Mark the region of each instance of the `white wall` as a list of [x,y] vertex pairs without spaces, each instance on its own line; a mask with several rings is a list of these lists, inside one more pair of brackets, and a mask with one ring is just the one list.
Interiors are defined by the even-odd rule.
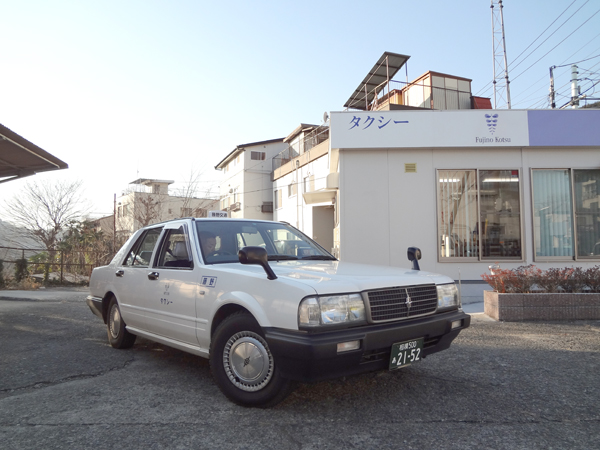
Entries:
[[[386,149],[372,149],[340,150],[340,222],[341,260],[410,267],[405,251],[410,246],[417,246],[422,250],[423,258],[420,263],[422,269],[445,274],[457,279],[468,280],[481,280],[481,275],[488,272],[488,266],[495,261],[459,262],[438,262],[437,199],[436,169],[519,169],[521,173],[521,209],[523,261],[510,262],[500,261],[501,268],[514,268],[531,263],[542,269],[553,267],[575,266],[586,267],[597,265],[599,261],[557,261],[546,263],[534,261],[533,221],[530,172],[530,168],[585,168],[600,167],[600,148],[525,148],[520,148]],[[404,163],[417,163],[417,173],[404,173]]]
[[[241,210],[230,212],[230,217],[266,220],[272,220],[272,213],[264,213],[260,210],[263,203],[273,201],[273,194],[271,177],[272,169],[272,158],[288,146],[282,142],[243,146],[244,150],[240,152],[240,162],[234,165],[230,162],[222,180],[220,190],[221,197],[229,198],[231,205],[235,200],[233,191],[237,190],[237,201],[241,203]],[[251,160],[252,151],[259,152],[265,152],[265,160]]]
[[[331,205],[331,203],[306,204],[303,197],[304,189],[304,178],[313,176],[314,178],[312,185],[315,190],[325,189],[326,183],[326,179],[329,172],[328,154],[323,156],[274,181],[273,186],[273,196],[276,190],[282,190],[282,207],[274,211],[274,220],[287,222],[299,229],[309,236],[313,238],[313,207],[327,205]],[[297,183],[297,194],[288,198],[288,186],[292,183]]]

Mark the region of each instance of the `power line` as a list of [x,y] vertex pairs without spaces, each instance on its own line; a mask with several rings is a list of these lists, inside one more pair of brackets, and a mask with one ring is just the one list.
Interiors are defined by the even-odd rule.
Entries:
[[518,75],[513,78],[513,81],[519,77],[526,72],[536,64],[542,59],[564,42],[590,20],[597,14],[600,12],[600,8],[591,16],[572,32],[546,53],[522,72]]

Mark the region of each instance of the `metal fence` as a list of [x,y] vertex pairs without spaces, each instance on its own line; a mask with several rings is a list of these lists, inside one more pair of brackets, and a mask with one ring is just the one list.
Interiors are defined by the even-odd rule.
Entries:
[[45,249],[10,247],[0,246],[0,259],[3,263],[4,279],[10,279],[15,277],[16,264],[20,260],[26,260],[27,273],[29,277],[33,277],[37,281],[63,285],[74,284],[83,284],[88,282],[93,268],[106,264],[111,260],[113,255],[104,254],[92,251],[73,251],[57,250],[49,251]]

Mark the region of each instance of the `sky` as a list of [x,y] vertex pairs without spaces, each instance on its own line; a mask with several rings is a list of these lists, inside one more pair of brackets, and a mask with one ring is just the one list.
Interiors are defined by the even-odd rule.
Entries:
[[[18,194],[27,181],[82,180],[91,218],[112,214],[114,194],[120,195],[138,177],[174,180],[173,189],[182,188],[193,172],[201,172],[202,190],[196,194],[218,195],[221,173],[213,167],[238,145],[285,137],[301,123],[321,124],[324,112],[339,111],[385,50],[411,56],[395,80],[410,81],[430,70],[472,79],[472,94],[492,97],[494,59],[490,0],[354,1],[291,1],[115,0],[0,0],[0,123],[67,163],[70,168],[0,184],[0,219],[8,220],[4,201]],[[503,11],[512,109],[548,108],[549,68],[553,65],[558,107],[569,101],[571,64],[578,63],[581,90],[592,97],[600,97],[600,83],[594,92],[593,83],[600,81],[600,5],[597,0],[503,0]]]

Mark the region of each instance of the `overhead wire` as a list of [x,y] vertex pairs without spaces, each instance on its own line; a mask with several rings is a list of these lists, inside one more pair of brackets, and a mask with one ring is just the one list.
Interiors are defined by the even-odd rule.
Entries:
[[[552,27],[573,5],[577,1],[574,0],[558,15],[556,19],[529,44],[509,65],[509,67],[516,68],[526,60],[546,42],[589,2],[588,0],[581,6],[533,50],[526,55],[520,62],[516,63],[522,55]],[[593,18],[600,11],[599,9],[560,42],[541,57],[511,80],[512,82],[530,69],[542,59],[555,49]],[[489,91],[493,86],[493,82],[489,82],[478,91],[477,96],[481,95]],[[525,90],[528,90],[544,78],[543,76],[541,79],[533,83],[534,84]],[[597,35],[582,47],[583,48],[599,36]],[[582,49],[581,48],[576,52],[572,56]]]

